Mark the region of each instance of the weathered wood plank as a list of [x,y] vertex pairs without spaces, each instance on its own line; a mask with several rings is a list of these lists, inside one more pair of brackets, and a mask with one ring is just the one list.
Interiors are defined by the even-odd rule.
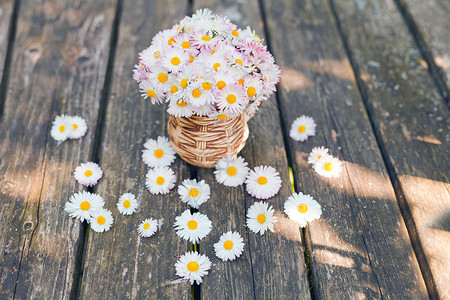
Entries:
[[447,0],[430,0],[426,1],[412,0],[397,0],[400,4],[401,9],[406,17],[409,26],[411,27],[425,51],[432,61],[431,66],[423,65],[433,68],[437,66],[437,79],[448,100],[448,95],[450,84],[450,34],[449,30],[450,26],[450,2]]
[[[144,142],[149,138],[155,139],[160,135],[167,135],[166,130],[168,116],[164,106],[155,106],[140,97],[137,84],[132,78],[132,70],[138,59],[137,53],[149,45],[153,37],[158,31],[169,28],[184,16],[188,2],[162,1],[124,1],[119,30],[119,37],[112,79],[111,89],[104,126],[100,163],[105,173],[105,178],[99,183],[97,192],[105,198],[105,207],[113,211],[114,223],[112,229],[105,233],[96,233],[89,230],[80,296],[81,298],[140,299],[189,299],[191,290],[189,284],[175,276],[174,265],[180,255],[189,249],[188,243],[177,236],[173,229],[174,218],[185,210],[178,196],[176,187],[167,195],[154,196],[145,188],[145,176],[149,168],[142,162],[141,155]],[[140,203],[137,213],[130,216],[120,215],[116,206],[119,196],[128,191],[136,195]],[[150,217],[163,220],[163,228],[150,238],[138,238],[137,227],[143,220]],[[177,177],[177,185],[185,178],[190,178],[189,168],[178,158],[172,167]]]
[[13,14],[14,0],[1,0],[0,3],[0,80],[2,79],[3,73],[6,57],[9,41],[9,36],[12,14]]
[[[73,277],[76,272],[77,249],[80,244],[80,222],[69,218],[64,212],[64,206],[70,195],[79,189],[72,177],[73,169],[80,163],[89,159],[106,68],[109,49],[110,32],[116,6],[114,1],[105,2],[91,1],[81,3],[40,1],[22,1],[17,27],[17,36],[12,57],[11,72],[0,132],[0,195],[2,204],[0,210],[0,298],[18,298],[66,299],[75,290]],[[51,123],[56,115],[61,113],[82,115],[86,120],[90,129],[84,138],[57,144],[49,135]]]
[[[209,236],[200,242],[200,249],[210,257],[214,265],[210,273],[201,286],[201,295],[203,299],[309,299],[310,297],[303,251],[299,228],[288,221],[282,212],[284,202],[292,192],[289,180],[289,172],[283,140],[279,115],[276,105],[276,98],[272,97],[268,103],[264,103],[258,113],[249,123],[250,134],[247,144],[241,153],[251,168],[261,165],[269,165],[275,167],[281,175],[283,182],[280,192],[274,197],[266,201],[273,205],[279,220],[275,227],[275,233],[269,232],[261,236],[245,229],[246,215],[247,208],[258,200],[246,193],[244,186],[237,188],[226,187],[217,183],[212,170],[200,169],[198,173],[199,179],[205,179],[211,186],[211,199],[200,207],[200,211],[207,214],[214,223],[214,229]],[[226,15],[241,28],[251,26],[260,36],[264,35],[261,13],[259,8],[258,1],[221,1],[219,5],[213,1],[197,1],[194,6],[212,8],[215,13]],[[217,242],[221,234],[230,230],[237,231],[244,237],[245,246],[243,255],[235,261],[229,262],[223,262],[215,256],[213,244]]]
[[[320,220],[310,223],[306,230],[307,244],[311,254],[310,258],[313,281],[313,292],[315,297],[328,299],[383,298],[427,298],[427,292],[392,187],[355,82],[353,72],[344,50],[327,1],[265,1],[267,23],[272,50],[283,71],[279,94],[281,109],[286,130],[290,129],[292,122],[299,116],[304,114],[313,117],[317,124],[316,136],[303,143],[288,138],[295,179],[296,189],[313,196],[323,206],[323,214]],[[307,162],[307,157],[312,148],[318,146],[326,146],[332,154],[345,161],[344,170],[339,178],[331,179],[320,177]]]
[[376,0],[369,3],[358,1],[347,1],[335,0],[335,8],[355,64],[358,70],[358,76],[372,121],[381,144],[392,177],[395,181],[395,186],[401,208],[406,219],[410,234],[415,246],[430,296],[434,298],[444,298],[450,296],[450,278],[447,273],[450,268],[450,252],[444,250],[450,248],[450,233],[448,229],[448,208],[450,204],[449,185],[450,117],[449,112],[426,69],[420,63],[422,58],[398,10],[390,1]]

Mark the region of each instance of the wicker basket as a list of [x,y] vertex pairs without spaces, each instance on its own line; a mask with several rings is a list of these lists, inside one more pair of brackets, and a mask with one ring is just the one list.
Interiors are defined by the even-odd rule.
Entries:
[[216,162],[221,158],[227,155],[235,157],[245,145],[249,133],[247,123],[247,118],[245,114],[243,114],[233,119],[227,118],[223,120],[212,120],[207,117],[194,116],[187,118],[183,117],[177,118],[171,115],[168,122],[168,131],[173,147],[180,157],[190,164],[200,167],[210,168],[215,166]]

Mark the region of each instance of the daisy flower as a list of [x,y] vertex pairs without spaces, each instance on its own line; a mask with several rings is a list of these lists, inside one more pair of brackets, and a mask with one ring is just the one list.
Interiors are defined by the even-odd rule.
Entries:
[[315,165],[319,160],[327,156],[329,156],[328,151],[330,149],[322,147],[317,147],[313,148],[308,158],[308,163]]
[[297,141],[301,141],[302,142],[307,140],[309,135],[310,136],[314,136],[315,134],[316,125],[314,121],[311,117],[302,115],[293,121],[290,132],[290,137]]
[[118,202],[117,203],[117,207],[120,213],[124,214],[125,215],[129,215],[133,214],[136,210],[138,206],[138,204],[136,198],[133,194],[129,193],[125,193],[120,197]]
[[243,251],[244,246],[243,239],[238,232],[227,231],[229,232],[222,234],[219,240],[214,246],[216,256],[224,261],[228,260],[232,261],[241,255]]
[[146,176],[146,186],[151,193],[156,195],[159,194],[166,194],[175,186],[176,178],[172,169],[166,166],[161,167],[157,167],[149,170]]
[[208,274],[208,271],[211,267],[211,262],[206,255],[202,255],[196,252],[190,251],[192,252],[187,252],[181,256],[177,262],[175,263],[176,275],[184,279],[189,281],[191,285],[195,282],[198,284],[202,283],[202,277]]
[[75,169],[74,173],[74,177],[77,182],[85,186],[92,186],[96,184],[99,180],[102,177],[103,173],[102,169],[100,168],[98,164],[91,162],[86,162],[88,163],[83,163]]
[[175,220],[174,227],[177,235],[184,239],[189,241],[194,244],[198,242],[209,234],[212,228],[212,223],[207,216],[198,212],[191,214],[190,209],[186,209],[181,215],[176,217]]
[[73,127],[70,121],[69,117],[68,117],[63,114],[64,115],[58,116],[57,115],[54,121],[53,120],[52,127],[50,133],[53,139],[60,142],[65,141],[69,136],[73,130]]
[[191,85],[187,88],[186,95],[186,101],[190,103],[193,107],[199,107],[207,105],[213,102],[214,100],[213,96],[210,90],[205,90],[201,82],[194,82],[196,83],[191,83]]
[[241,86],[237,84],[234,84],[224,87],[220,93],[219,91],[216,101],[217,107],[221,110],[225,110],[234,113],[238,114],[242,112],[249,101],[246,97],[245,93]]
[[341,161],[337,158],[330,155],[327,155],[327,156],[320,159],[314,166],[315,171],[320,175],[328,178],[335,177],[339,177],[340,173],[342,172],[343,166]]
[[137,230],[140,236],[143,237],[150,237],[155,234],[158,229],[159,226],[158,221],[151,218],[145,220],[139,225]]
[[178,99],[180,100],[170,101],[169,106],[167,110],[168,113],[175,116],[176,117],[188,117],[192,116],[193,112],[193,108],[192,108],[191,104],[187,103],[182,99]]
[[270,231],[274,232],[274,224],[278,221],[277,217],[273,216],[275,210],[265,202],[256,202],[248,209],[247,216],[247,227],[255,233],[260,233],[262,236],[268,228]]
[[65,206],[65,211],[70,217],[79,219],[81,221],[87,220],[89,223],[93,211],[99,208],[102,208],[104,204],[104,201],[102,197],[96,194],[91,193],[86,191],[83,191],[78,193],[73,194],[68,201]]
[[71,139],[76,139],[80,138],[84,136],[87,130],[87,125],[86,121],[82,118],[78,116],[71,116],[67,118],[69,119],[68,120],[71,124],[73,128],[73,130],[69,131],[68,137]]
[[175,152],[173,148],[171,143],[167,137],[159,136],[156,140],[148,139],[144,145],[144,149],[143,151],[142,158],[145,164],[146,164],[150,167],[155,167],[168,166],[172,164],[175,159]]
[[90,220],[90,227],[96,232],[104,232],[108,231],[111,227],[113,223],[113,219],[112,214],[109,210],[103,208],[99,208],[95,210],[92,213]]
[[236,187],[243,184],[248,174],[249,168],[247,167],[248,163],[244,161],[243,157],[237,157],[233,160],[229,155],[217,161],[214,172],[216,180],[220,183],[224,184],[225,186]]
[[158,83],[151,79],[148,79],[141,82],[140,81],[139,87],[142,94],[140,95],[144,97],[144,99],[151,98],[152,104],[160,104],[163,102],[165,95],[162,86]]
[[259,199],[267,199],[272,197],[277,194],[281,186],[282,181],[276,169],[270,166],[261,166],[256,167],[250,171],[245,181],[246,185],[246,189],[249,194]]
[[296,222],[300,227],[305,227],[309,221],[310,222],[319,218],[322,212],[320,204],[309,195],[301,193],[291,195],[284,204],[284,211],[292,221]]
[[178,73],[184,66],[189,60],[189,55],[181,49],[177,48],[174,48],[166,52],[162,61],[163,66],[171,72],[176,73]]
[[178,188],[178,192],[180,196],[180,198],[184,203],[188,203],[192,208],[198,209],[200,205],[204,203],[209,199],[210,195],[210,188],[208,184],[203,180],[199,182],[195,179],[189,180],[191,179],[185,179],[182,183]]

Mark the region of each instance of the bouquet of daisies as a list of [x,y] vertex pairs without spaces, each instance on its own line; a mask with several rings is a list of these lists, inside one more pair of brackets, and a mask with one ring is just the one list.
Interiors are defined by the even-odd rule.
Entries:
[[274,59],[258,35],[248,27],[243,30],[239,29],[226,17],[214,15],[209,9],[200,9],[191,17],[186,17],[172,28],[159,32],[153,39],[151,45],[139,54],[139,63],[135,66],[133,77],[139,84],[139,89],[144,98],[150,98],[153,104],[168,102],[167,112],[175,117],[206,116],[212,119],[234,118],[245,112],[249,117],[253,116],[262,102],[266,100],[275,90],[280,77],[280,68],[274,63]]

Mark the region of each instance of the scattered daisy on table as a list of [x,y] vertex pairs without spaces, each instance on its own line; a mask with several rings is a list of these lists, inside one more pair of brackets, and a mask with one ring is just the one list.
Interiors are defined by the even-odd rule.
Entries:
[[101,168],[100,168],[98,164],[91,162],[86,162],[88,163],[83,163],[75,169],[74,176],[76,181],[81,184],[85,186],[92,186],[96,184],[101,178],[103,174],[103,172]]
[[270,166],[261,166],[256,167],[248,173],[245,183],[247,192],[252,196],[259,199],[267,199],[272,197],[277,194],[280,189],[282,181],[276,169]]
[[160,136],[156,139],[158,140],[148,139],[144,145],[145,150],[142,150],[142,158],[145,164],[146,164],[150,167],[154,167],[169,166],[172,164],[175,159],[175,152],[168,138],[162,136]]
[[301,227],[306,227],[307,223],[315,220],[321,217],[322,210],[320,204],[309,195],[300,192],[290,196],[284,204],[284,210],[290,219],[295,222]]
[[104,201],[102,197],[96,194],[91,193],[86,191],[82,191],[74,194],[70,197],[69,201],[65,205],[65,211],[70,217],[80,219],[78,220],[82,221],[86,220],[88,222],[90,221],[92,213],[96,210],[103,207]]
[[238,232],[227,231],[229,232],[222,234],[219,240],[214,246],[216,256],[224,261],[230,260],[231,261],[241,256],[244,248],[244,244],[243,239]]
[[247,216],[247,227],[255,233],[259,233],[262,235],[268,230],[274,232],[274,225],[278,220],[278,218],[274,216],[274,210],[272,206],[269,207],[268,203],[264,202],[256,202],[248,209]]
[[158,221],[151,218],[147,219],[144,220],[144,221],[140,223],[137,230],[140,236],[143,237],[150,237],[154,235],[158,229],[160,225]]
[[212,223],[207,216],[198,212],[191,214],[190,209],[186,209],[180,216],[175,217],[174,227],[177,235],[184,239],[189,241],[194,244],[198,242],[209,234],[212,228]]
[[328,155],[318,160],[314,165],[314,170],[320,175],[328,178],[335,177],[339,177],[343,169],[343,163],[337,158],[330,155]]
[[121,195],[118,202],[117,203],[117,207],[120,213],[124,214],[125,215],[129,215],[133,214],[136,210],[138,206],[138,203],[135,196],[131,193],[126,193],[122,195]]
[[249,171],[248,164],[242,157],[237,157],[233,159],[229,156],[227,156],[217,161],[214,172],[216,180],[220,183],[224,184],[225,186],[236,187],[242,185],[246,179]]
[[211,267],[211,262],[206,255],[202,255],[196,252],[187,252],[181,256],[177,262],[175,263],[176,275],[185,279],[189,281],[191,285],[195,283],[199,284],[202,283],[202,277],[208,274],[208,271]]
[[329,155],[328,153],[329,149],[322,146],[323,147],[314,147],[311,152],[308,158],[308,163],[315,165],[319,160]]
[[302,142],[307,140],[309,136],[313,136],[315,135],[316,125],[312,117],[302,115],[293,121],[290,131],[290,137],[297,141],[301,141]]
[[198,183],[196,179],[185,179],[182,184],[178,186],[178,193],[182,202],[187,203],[192,207],[198,209],[200,205],[206,202],[210,197],[210,188],[208,184],[203,180],[199,181]]
[[166,166],[161,167],[157,167],[149,170],[146,176],[146,186],[151,193],[156,195],[159,194],[167,194],[175,186],[176,178],[172,169]]
[[109,231],[113,223],[113,219],[112,214],[109,210],[102,208],[97,208],[97,209],[93,211],[90,220],[90,228],[96,232],[104,232]]
[[63,114],[64,115],[56,116],[56,117],[52,124],[52,127],[50,133],[53,139],[60,142],[65,141],[71,134],[74,128],[71,123],[70,120],[69,116],[67,116]]
[[87,124],[85,120],[82,117],[78,116],[69,116],[68,118],[70,123],[71,123],[73,130],[69,131],[68,137],[71,139],[77,139],[82,137],[86,134],[87,130]]

